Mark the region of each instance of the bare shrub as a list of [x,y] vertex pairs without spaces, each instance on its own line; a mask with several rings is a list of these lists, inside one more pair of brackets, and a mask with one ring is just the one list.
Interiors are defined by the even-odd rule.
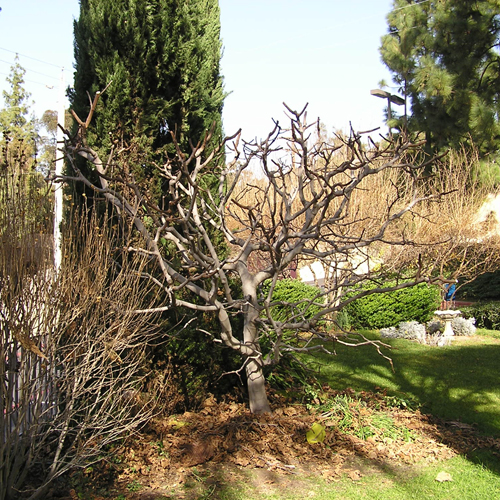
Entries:
[[[482,273],[496,269],[500,263],[500,237],[498,233],[492,232],[477,220],[480,208],[488,197],[492,190],[492,186],[481,181],[473,172],[481,168],[476,154],[472,151],[464,151],[452,152],[439,163],[437,170],[431,181],[432,188],[436,191],[440,189],[450,193],[439,205],[438,224],[434,225],[434,240],[446,240],[447,244],[444,250],[440,248],[440,271],[443,275],[453,278],[463,278],[456,289]],[[427,233],[433,233],[433,228],[428,224],[423,230]],[[436,249],[431,250],[437,255]]]
[[148,264],[147,259],[137,255],[122,255],[126,231],[121,232],[120,240],[111,236],[110,225],[121,222],[115,216],[97,218],[96,211],[84,213],[84,224],[76,217],[72,219],[65,236],[62,265],[56,276],[51,261],[50,236],[42,235],[44,252],[34,268],[31,257],[32,231],[22,212],[14,210],[9,204],[17,200],[2,195],[1,199],[4,209],[0,210],[1,228],[16,228],[17,238],[2,234],[12,244],[0,248],[0,354],[5,363],[0,363],[0,431],[2,438],[0,449],[0,500],[23,497],[40,498],[53,480],[72,468],[87,465],[107,450],[108,445],[129,434],[150,419],[155,410],[156,398],[154,393],[144,393],[143,387],[150,368],[146,350],[160,337],[154,314],[138,315],[129,311],[142,307],[151,308],[157,304],[157,292],[142,275]]
[[41,224],[38,216],[46,206],[47,199],[36,190],[32,189],[31,177],[37,177],[37,173],[29,173],[11,164],[9,169],[5,168],[0,175],[0,412],[0,498],[14,498],[18,487],[22,485],[35,459],[34,442],[43,425],[54,413],[49,394],[54,394],[54,382],[51,378],[47,364],[49,358],[46,343],[50,335],[56,312],[45,306],[45,299],[51,294],[51,239],[48,233],[49,224]]

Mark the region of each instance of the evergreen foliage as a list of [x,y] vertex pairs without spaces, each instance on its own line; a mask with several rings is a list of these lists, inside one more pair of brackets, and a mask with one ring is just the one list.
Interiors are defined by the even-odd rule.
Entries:
[[[105,158],[113,150],[113,160],[124,177],[145,188],[146,195],[157,202],[162,194],[165,205],[168,186],[163,184],[157,167],[176,154],[172,134],[184,154],[191,153],[190,141],[195,144],[203,139],[207,131],[215,126],[211,144],[216,145],[222,138],[223,79],[220,73],[221,44],[220,35],[220,10],[217,0],[80,0],[80,17],[74,24],[75,73],[74,88],[70,93],[71,107],[83,121],[87,118],[91,106],[90,98],[104,90],[86,135],[87,144]],[[184,328],[179,323],[175,313],[164,313],[164,331],[175,331],[167,345],[153,354],[160,359],[169,358],[180,380],[186,405],[195,404],[196,392],[203,393],[213,389],[211,383],[215,371],[222,365],[233,370],[231,353],[216,351],[211,338],[199,332],[209,330],[213,318],[208,314],[184,318]],[[215,182],[218,187],[218,178],[209,173],[203,180],[203,187],[210,191]],[[163,251],[175,260],[175,248],[164,244]],[[79,168],[92,178],[88,165],[82,161]],[[228,251],[222,242],[216,249],[222,253]],[[84,203],[78,194],[79,186],[74,194],[77,202]],[[181,290],[179,296],[189,292]],[[86,191],[89,199],[93,193]]]
[[[386,293],[376,293],[365,296],[350,303],[346,308],[352,327],[361,328],[377,329],[395,326],[402,322],[416,321],[420,323],[425,323],[430,319],[440,303],[440,291],[438,287],[424,284],[414,286]],[[375,287],[368,284],[363,288],[368,290]],[[394,286],[393,282],[386,286]]]
[[[411,113],[407,122],[408,131],[415,133],[424,132],[429,150],[435,151],[447,147],[455,147],[472,141],[485,153],[496,150],[500,139],[499,107],[500,79],[500,59],[497,47],[500,35],[500,4],[495,0],[446,0],[440,1],[394,0],[393,9],[387,17],[389,33],[383,37],[380,51],[384,62],[393,74],[393,80],[411,107]],[[401,119],[400,128],[405,124]]]
[[[183,410],[196,408],[206,397],[208,393],[221,397],[231,392],[244,392],[241,381],[235,373],[241,365],[236,353],[228,348],[222,348],[214,343],[213,338],[206,333],[208,328],[214,328],[214,322],[213,318],[200,317],[198,320],[183,327],[177,324],[177,328],[164,345],[157,349],[153,349],[153,366],[159,367],[166,358],[171,365],[179,394],[182,398],[182,407],[176,410]],[[188,323],[185,318],[184,326]]]
[[37,159],[38,169],[46,175],[54,168],[54,161],[56,157],[57,143],[57,133],[58,115],[56,111],[50,110],[46,110],[43,114],[40,120],[37,120],[37,133],[39,144],[39,154]]
[[500,330],[500,303],[496,302],[489,302],[491,303],[477,304],[460,309],[466,318],[475,318],[477,328],[483,328],[493,330]]
[[30,118],[30,94],[24,89],[24,79],[25,71],[19,63],[17,55],[15,61],[6,80],[10,86],[10,91],[3,90],[4,108],[0,110],[0,146],[2,153],[0,157],[0,165],[7,167],[15,166],[25,172],[33,170],[36,162],[36,134],[34,121]]
[[[25,72],[17,57],[6,80],[10,86],[9,90],[3,91],[4,105],[0,112],[0,213],[11,220],[22,220],[27,223],[34,239],[33,247],[35,253],[40,253],[41,234],[50,234],[52,230],[52,197],[48,194],[50,189],[44,180],[42,173],[38,171],[37,155],[38,139],[37,121],[31,116],[31,97],[24,87],[24,78]],[[13,227],[5,223],[0,229],[0,243],[7,248],[16,249],[21,238],[26,238],[26,227]]]
[[[305,283],[297,279],[282,279],[277,282],[272,295],[272,313],[274,321],[280,321],[285,322],[300,318],[310,319],[322,309],[320,303],[325,300],[321,297],[321,291],[316,287]],[[270,288],[270,281],[263,283],[262,291],[267,295]]]
[[493,272],[487,272],[478,276],[472,281],[461,286],[457,291],[457,299],[480,301],[500,301],[500,271],[495,271]]
[[148,162],[158,161],[171,145],[170,131],[175,131],[177,139],[184,150],[188,150],[189,139],[196,143],[215,122],[217,131],[213,140],[218,140],[222,134],[221,117],[224,95],[220,70],[221,45],[220,36],[220,12],[217,0],[80,0],[80,18],[74,23],[76,71],[73,91],[70,96],[72,107],[84,120],[90,108],[89,97],[109,86],[102,98],[95,116],[95,123],[87,137],[89,145],[101,152],[108,152],[114,143],[121,150],[126,150],[131,164],[136,152],[149,152],[149,158],[141,157],[141,165],[148,171]]

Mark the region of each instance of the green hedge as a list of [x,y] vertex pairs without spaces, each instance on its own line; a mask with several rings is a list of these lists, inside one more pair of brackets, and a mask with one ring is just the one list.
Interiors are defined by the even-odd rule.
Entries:
[[490,302],[461,308],[463,315],[467,318],[475,317],[476,321],[475,326],[478,328],[483,328],[491,330],[500,330],[500,303],[496,302]]
[[[282,304],[273,306],[271,312],[274,320],[281,321],[287,321],[294,315],[303,314],[305,319],[311,318],[321,310],[321,306],[311,303],[310,301],[320,302],[324,299],[318,296],[322,293],[317,287],[306,284],[297,279],[282,279],[276,283],[272,297],[272,302],[282,302]],[[262,287],[263,294],[267,295],[270,289],[271,281],[265,281]]]
[[[438,286],[431,286],[424,283],[387,293],[374,293],[354,301],[343,309],[348,314],[351,327],[358,328],[378,329],[396,326],[401,322],[416,321],[423,324],[431,318],[440,305],[440,292]],[[374,289],[375,285],[367,285],[362,289]],[[392,286],[396,283],[384,283],[384,286]]]
[[489,301],[496,301],[500,300],[500,271],[493,272],[488,272],[480,275],[472,281],[461,286],[457,291],[456,298],[465,300],[480,301],[484,302]]

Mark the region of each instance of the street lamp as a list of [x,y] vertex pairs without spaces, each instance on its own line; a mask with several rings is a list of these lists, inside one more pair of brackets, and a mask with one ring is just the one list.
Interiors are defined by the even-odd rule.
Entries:
[[[404,105],[405,101],[403,98],[380,89],[375,89],[370,91],[370,94],[377,97],[387,99],[388,109],[388,123],[392,118],[392,114],[391,103],[395,104],[399,106]],[[392,129],[389,124],[389,135],[392,139]]]

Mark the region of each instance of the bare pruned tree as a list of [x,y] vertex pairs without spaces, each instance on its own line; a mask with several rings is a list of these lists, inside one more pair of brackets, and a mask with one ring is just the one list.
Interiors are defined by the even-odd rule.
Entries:
[[[353,132],[348,138],[333,145],[310,140],[316,124],[307,125],[305,108],[297,112],[286,107],[290,126],[282,130],[278,124],[265,140],[259,143],[245,143],[237,133],[209,151],[210,132],[188,152],[182,151],[174,139],[176,154],[157,168],[166,188],[159,201],[129,173],[121,169],[112,150],[105,159],[85,143],[85,130],[90,125],[91,115],[84,121],[76,116],[80,129],[76,137],[66,139],[65,154],[75,174],[54,178],[54,182],[80,182],[108,201],[136,231],[134,242],[123,242],[127,253],[146,256],[153,267],[145,274],[163,295],[163,305],[158,308],[134,310],[137,315],[179,307],[217,314],[219,330],[207,332],[217,342],[237,351],[243,357],[240,372],[246,373],[251,412],[270,412],[265,386],[264,367],[278,362],[283,352],[324,348],[312,340],[327,335],[317,324],[360,296],[402,288],[423,282],[436,282],[443,277],[432,276],[437,264],[417,257],[404,271],[390,265],[362,266],[356,262],[370,259],[380,245],[396,246],[417,245],[408,229],[411,221],[421,217],[417,209],[422,202],[439,201],[440,194],[421,193],[418,177],[424,165],[410,162],[408,152],[420,146],[407,143],[386,143],[385,148],[362,140],[361,135]],[[289,316],[278,321],[273,314],[273,289],[284,271],[301,259],[325,261],[343,272],[312,300],[289,304]],[[375,214],[365,213],[354,203],[357,193],[369,187],[369,179],[378,177],[391,183],[390,194],[375,201],[380,210]],[[236,189],[245,171],[260,164],[265,182]],[[77,157],[83,157],[92,165],[98,181],[85,177],[78,168]],[[287,342],[292,331],[297,337],[304,331],[312,334],[306,344],[296,345]],[[218,251],[214,236],[223,235],[231,250],[229,254]],[[218,191],[206,189],[206,175],[218,177]],[[369,290],[353,292],[357,285],[368,279],[376,285]],[[387,287],[387,276],[401,275],[405,276]],[[243,317],[241,330],[235,327],[234,316]],[[379,349],[382,344],[364,339],[360,344],[371,343]],[[348,340],[338,334],[336,341],[350,344]],[[396,183],[388,173],[397,172]],[[226,151],[233,159],[225,163]],[[264,338],[269,349],[262,352]],[[97,95],[91,110],[97,105]]]

